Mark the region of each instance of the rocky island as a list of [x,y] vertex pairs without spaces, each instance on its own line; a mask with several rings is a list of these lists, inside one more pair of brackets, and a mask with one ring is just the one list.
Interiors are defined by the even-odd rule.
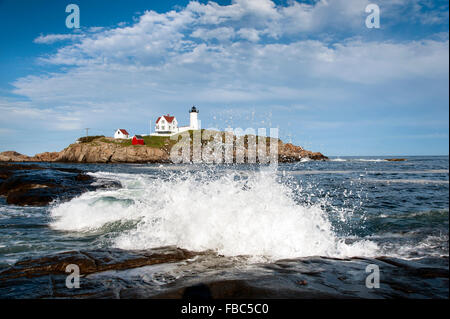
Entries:
[[[91,136],[81,138],[61,151],[59,152],[46,152],[37,154],[34,156],[28,156],[12,151],[8,151],[0,153],[0,162],[50,162],[73,163],[170,163],[170,151],[176,141],[168,137],[156,136],[143,136],[145,145],[132,145],[131,139],[118,139],[102,136]],[[316,160],[325,160],[329,158],[318,152],[312,152],[290,143],[284,143],[278,139],[278,162],[291,162],[300,161],[305,159]]]

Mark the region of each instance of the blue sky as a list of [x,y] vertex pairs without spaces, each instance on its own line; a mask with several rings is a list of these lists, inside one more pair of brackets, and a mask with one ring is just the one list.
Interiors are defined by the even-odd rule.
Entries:
[[[30,155],[40,152],[61,150],[84,133],[84,128],[91,127],[90,134],[112,136],[116,128],[124,128],[133,134],[145,134],[160,114],[175,114],[181,125],[187,124],[189,106],[198,105],[203,128],[247,127],[278,127],[282,139],[328,155],[448,155],[449,131],[449,24],[448,1],[388,0],[373,1],[357,0],[275,1],[266,0],[202,1],[150,1],[100,0],[80,1],[0,0],[0,151],[13,150]],[[378,4],[381,11],[381,28],[367,29],[365,7],[370,3]],[[66,4],[79,4],[81,29],[66,29]]]

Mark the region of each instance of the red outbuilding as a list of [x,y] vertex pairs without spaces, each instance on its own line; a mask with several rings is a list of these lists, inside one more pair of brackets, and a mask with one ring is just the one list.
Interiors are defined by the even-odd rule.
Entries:
[[133,135],[132,141],[132,145],[143,145],[145,144],[144,141],[143,137],[139,135],[135,135],[134,137]]

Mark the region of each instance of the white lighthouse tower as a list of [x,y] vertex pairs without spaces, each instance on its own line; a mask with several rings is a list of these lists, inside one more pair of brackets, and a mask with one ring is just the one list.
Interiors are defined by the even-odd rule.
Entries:
[[197,108],[194,105],[190,110],[190,129],[194,130],[198,130],[199,129],[198,112],[199,112]]

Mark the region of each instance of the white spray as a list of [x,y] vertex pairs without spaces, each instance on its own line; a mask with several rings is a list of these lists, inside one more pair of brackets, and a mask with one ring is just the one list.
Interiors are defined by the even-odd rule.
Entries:
[[117,190],[102,190],[86,193],[66,203],[59,204],[51,209],[52,225],[55,229],[75,231],[92,231],[112,222],[133,220],[138,221],[133,229],[124,232],[114,239],[112,245],[124,249],[144,249],[167,245],[173,245],[194,251],[212,250],[228,256],[244,255],[263,256],[271,258],[291,258],[317,255],[339,257],[363,255],[373,257],[378,247],[371,241],[359,241],[352,244],[347,244],[335,234],[325,212],[318,206],[300,205],[294,201],[291,188],[277,180],[276,174],[272,172],[238,172],[234,171],[219,177],[208,171],[199,173],[190,172],[182,174],[179,172],[166,179],[140,175],[101,173],[93,174],[102,177],[108,176],[120,180],[124,187]]

